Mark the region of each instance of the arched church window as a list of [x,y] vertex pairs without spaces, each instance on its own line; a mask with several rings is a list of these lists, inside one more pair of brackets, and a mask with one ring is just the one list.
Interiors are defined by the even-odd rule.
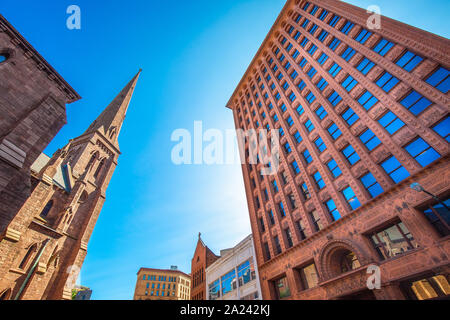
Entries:
[[45,218],[46,218],[51,209],[52,209],[53,205],[53,200],[50,200],[46,205],[40,214],[40,217]]
[[37,250],[37,245],[36,243],[29,247],[26,254],[22,260],[19,266],[19,268],[23,270],[24,269],[26,268],[33,255]]
[[105,161],[105,159],[102,159],[99,164],[95,173],[94,174],[94,178],[97,178],[98,177],[100,173],[103,168]]
[[58,257],[59,253],[58,250],[58,246],[56,246],[52,253],[52,254],[47,264],[47,267],[48,269],[53,262],[54,267],[56,268],[58,265]]
[[92,167],[99,154],[98,152],[97,152],[93,154],[90,159],[86,167],[86,170],[90,170]]
[[5,290],[0,294],[0,301],[2,301],[9,300],[11,295],[11,290],[10,288]]
[[9,57],[6,53],[0,53],[0,64],[1,64],[7,61]]

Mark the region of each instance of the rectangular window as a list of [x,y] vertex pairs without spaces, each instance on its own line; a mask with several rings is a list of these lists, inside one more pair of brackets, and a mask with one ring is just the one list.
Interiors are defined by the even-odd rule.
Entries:
[[340,31],[345,34],[348,35],[348,34],[352,29],[354,27],[354,23],[350,22],[352,21],[347,21],[343,27],[342,27]]
[[279,191],[276,180],[273,180],[272,183],[273,188],[274,192],[274,193],[278,193]]
[[318,27],[314,22],[311,28],[310,27],[309,33],[312,35],[314,35],[315,31],[319,28]]
[[327,130],[332,138],[335,140],[341,136],[342,134],[341,130],[338,127],[335,123],[332,123],[328,128]]
[[295,173],[298,174],[300,173],[300,169],[297,162],[295,161],[294,160],[291,164],[292,167]]
[[273,212],[271,209],[269,212],[269,218],[271,225],[275,225],[275,221]]
[[307,120],[304,124],[305,127],[308,132],[311,132],[314,128],[314,126],[312,122],[310,121],[312,120]]
[[433,226],[439,234],[443,237],[450,235],[450,209],[449,211],[450,205],[450,199],[448,198],[440,203],[432,205],[427,206],[423,211],[423,213],[427,219]]
[[289,154],[293,151],[292,150],[289,144],[290,143],[286,143],[284,146],[286,153]]
[[271,260],[271,256],[269,246],[267,242],[263,243],[263,244],[265,255],[265,261],[267,261]]
[[337,47],[338,47],[341,42],[339,39],[335,38],[330,42],[331,43],[327,46],[333,51],[335,51]]
[[327,10],[323,9],[322,10],[322,11],[318,18],[319,18],[319,20],[323,21],[325,19],[329,12]]
[[280,126],[279,131],[280,137],[283,137],[285,133],[284,132],[283,128],[281,127]]
[[302,69],[306,64],[307,63],[309,62],[307,61],[306,58],[302,57],[302,58],[299,63],[299,65]]
[[309,213],[313,227],[314,231],[317,232],[323,229],[323,225],[321,221],[320,216],[317,211],[318,210],[315,210]]
[[407,96],[400,101],[400,105],[401,104],[412,113],[417,116],[430,106],[431,106],[432,102],[414,90],[407,95]]
[[277,294],[277,298],[280,299],[280,300],[291,296],[291,294],[288,282],[286,277],[284,277],[280,279],[273,282],[273,286],[275,289]]
[[298,75],[297,71],[293,70],[293,72],[291,73],[291,77],[294,81],[296,79]]
[[450,143],[450,117],[448,117],[433,126],[432,129],[444,139],[448,142]]
[[295,138],[298,144],[299,143],[302,141],[302,138],[299,132],[297,131],[294,135]]
[[302,79],[297,86],[300,90],[301,92],[306,86],[306,85],[304,81]]
[[402,181],[410,176],[409,172],[406,170],[394,156],[391,156],[391,157],[381,163],[381,166],[385,171],[391,178],[395,183],[398,183]]
[[328,97],[328,101],[335,107],[342,101],[342,99],[339,94],[335,91],[333,91],[333,93]]
[[327,113],[323,106],[321,104],[318,109],[317,108],[315,112],[316,114],[319,118],[320,119],[322,120],[323,119],[327,116]]
[[292,55],[293,59],[296,59],[298,57],[299,53],[298,49],[297,51],[296,49]]
[[341,116],[347,123],[350,127],[359,119],[358,115],[354,112],[352,108],[348,107],[341,115]]
[[301,291],[307,290],[318,286],[319,280],[317,271],[314,263],[311,264],[301,268],[298,270],[301,284]]
[[274,240],[275,250],[276,255],[278,255],[282,253],[281,244],[280,244],[278,236],[276,236],[272,239]]
[[377,85],[387,93],[389,93],[399,82],[399,80],[395,77],[390,74],[391,73],[385,72],[379,77],[379,78],[376,82]]
[[294,245],[293,244],[292,236],[291,232],[289,228],[288,228],[284,230],[285,232],[287,243],[287,247],[290,248]]
[[377,121],[392,135],[402,128],[405,124],[393,113],[390,111],[383,116]]
[[311,196],[309,192],[308,188],[305,182],[304,183],[300,185],[300,189],[305,200],[307,200],[311,198]]
[[306,100],[310,103],[308,104],[312,104],[315,100],[316,99],[315,95],[311,92],[310,91],[306,97]]
[[341,217],[341,216],[332,198],[326,202],[325,203],[325,204],[332,219],[332,221],[336,221],[340,219]]
[[309,39],[305,37],[304,37],[302,41],[300,42],[300,46],[304,48],[309,41]]
[[317,138],[314,142],[319,152],[320,153],[321,153],[325,150],[327,149],[327,148],[321,137]]
[[313,8],[310,13],[310,14],[314,16],[316,14],[319,7],[316,5],[315,4]]
[[328,23],[331,27],[335,27],[337,23],[340,19],[341,17],[335,14],[334,13],[333,17]]
[[372,34],[371,32],[365,29],[362,29],[359,33],[355,40],[362,44],[366,44],[365,43]]
[[423,167],[425,167],[436,160],[440,158],[440,154],[421,138],[419,137],[412,142],[405,146],[405,150]]
[[366,90],[360,97],[358,100],[358,101],[368,112],[379,100],[368,91]]
[[302,28],[306,29],[310,21],[307,19],[305,19],[301,25]]
[[335,178],[339,177],[342,173],[342,172],[338,166],[335,160],[333,159],[331,159],[327,164],[327,165],[329,169],[332,174],[333,177]]
[[328,57],[325,53],[322,53],[318,59],[316,60],[318,61],[320,65],[322,65],[327,61]]
[[341,54],[341,57],[348,62],[354,55],[357,52],[354,49],[349,46],[348,46],[346,50]]
[[319,41],[323,42],[325,39],[329,34],[327,31],[323,30],[322,31],[317,38],[318,38]]
[[317,72],[315,69],[316,68],[311,67],[307,73],[308,76],[312,79]]
[[305,227],[302,220],[298,220],[296,223],[297,228],[299,235],[300,241],[301,241],[306,239],[305,228]]
[[381,259],[384,260],[400,255],[404,254],[405,252],[409,251],[418,247],[417,243],[406,226],[402,222],[398,222],[388,227],[371,234],[369,236],[375,249],[378,253]]
[[325,182],[323,180],[319,171],[317,171],[317,172],[313,174],[313,177],[319,190],[322,190],[325,186]]
[[322,91],[328,86],[328,82],[322,77],[317,84],[318,85],[316,85],[319,90]]
[[353,145],[348,145],[347,147],[342,150],[342,153],[345,157],[351,166],[352,165],[353,165],[359,161],[360,159],[359,155],[356,152],[352,146]]
[[342,87],[348,92],[350,92],[358,83],[352,76],[348,75],[341,84]]
[[366,129],[359,137],[369,151],[371,151],[381,144],[381,142],[378,138],[370,129]]
[[382,188],[376,180],[372,173],[370,173],[370,172],[360,178],[361,183],[363,184],[365,188],[371,196],[373,198],[377,196],[382,193],[383,193],[383,189]]
[[375,66],[375,63],[374,63],[370,60],[366,58],[364,58],[358,65],[356,68],[362,73],[362,74],[367,75],[370,70]]
[[386,53],[390,51],[390,50],[394,45],[393,43],[383,38],[382,38],[373,49],[373,51],[379,54],[384,57],[386,54]]
[[305,160],[307,164],[311,163],[313,161],[312,156],[311,156],[309,151],[307,150],[309,149],[304,149],[306,150],[302,153]]
[[353,210],[358,209],[356,208],[360,207],[360,203],[351,187],[348,187],[341,192],[344,197],[346,200],[346,201],[352,209]]
[[317,46],[313,44],[314,45],[311,45],[308,51],[311,56],[313,56],[317,49]]
[[296,100],[296,96],[293,92],[288,96],[290,97],[288,97],[291,102],[294,102]]
[[429,84],[441,91],[442,93],[447,94],[450,89],[450,71],[442,67],[439,67],[435,72],[428,77],[425,81]]
[[333,76],[331,77],[336,77],[336,76],[340,71],[342,68],[336,63],[334,63],[331,67],[328,72]]
[[282,218],[286,217],[286,214],[283,203],[281,202],[278,204],[281,217],[284,217]]
[[408,50],[407,51],[403,53],[401,57],[397,60],[396,64],[407,71],[410,72],[416,68],[418,64],[420,64],[423,60],[423,58],[419,56]]
[[297,207],[297,206],[294,195],[293,194],[289,194],[288,197],[290,204],[292,208],[292,209],[296,209]]

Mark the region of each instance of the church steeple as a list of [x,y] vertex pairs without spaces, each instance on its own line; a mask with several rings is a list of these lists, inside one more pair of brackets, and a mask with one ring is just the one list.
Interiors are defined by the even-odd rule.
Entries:
[[108,106],[104,110],[94,122],[89,127],[84,134],[88,134],[97,131],[116,145],[118,144],[118,137],[131,99],[136,85],[142,69],[139,70],[139,71]]

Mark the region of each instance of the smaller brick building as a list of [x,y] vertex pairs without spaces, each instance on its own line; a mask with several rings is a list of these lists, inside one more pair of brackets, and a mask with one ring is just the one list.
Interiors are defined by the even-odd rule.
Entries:
[[162,269],[142,268],[138,271],[135,291],[133,300],[190,300],[190,275],[178,270],[175,266],[168,270]]
[[205,272],[206,268],[212,264],[221,257],[216,255],[204,244],[201,238],[201,233],[199,233],[198,241],[191,263],[191,300],[206,300],[207,291],[206,288],[206,277]]

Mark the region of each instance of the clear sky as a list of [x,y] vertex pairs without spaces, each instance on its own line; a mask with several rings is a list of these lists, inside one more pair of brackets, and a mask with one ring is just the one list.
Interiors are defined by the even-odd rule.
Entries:
[[[81,283],[93,289],[93,299],[132,299],[137,272],[140,267],[167,268],[175,264],[186,273],[190,273],[190,263],[199,230],[207,245],[216,253],[225,248],[233,246],[251,232],[241,170],[240,166],[175,166],[171,161],[171,149],[176,144],[170,141],[171,132],[179,128],[193,129],[194,120],[202,120],[204,128],[234,129],[232,112],[224,107],[284,4],[286,0],[237,0],[215,1],[207,0],[175,1],[132,0],[126,1],[58,0],[23,1],[1,1],[0,11],[71,85],[79,92],[84,99],[67,107],[68,123],[45,151],[50,155],[72,138],[81,134],[139,69],[143,70],[119,139],[122,152],[116,171],[107,192],[107,199],[89,244],[88,253],[81,274]],[[348,0],[353,4],[366,8],[373,4],[380,6],[382,14],[448,38],[450,30],[450,0]],[[81,30],[66,29],[67,7],[73,4],[80,6],[82,22]]]

